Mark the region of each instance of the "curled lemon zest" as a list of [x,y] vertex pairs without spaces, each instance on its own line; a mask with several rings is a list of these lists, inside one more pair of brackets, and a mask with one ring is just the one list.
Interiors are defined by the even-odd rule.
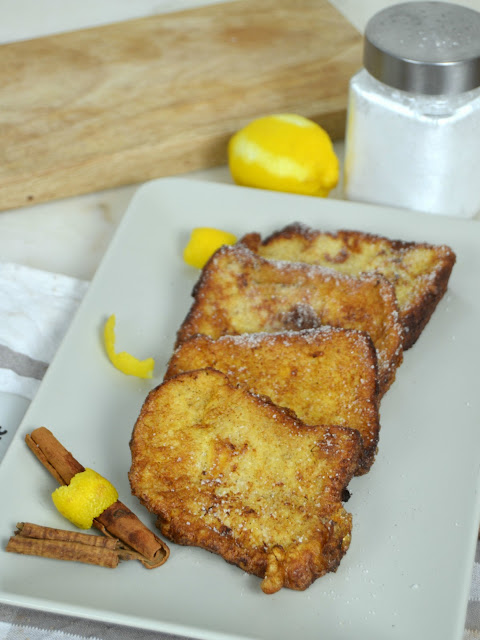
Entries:
[[152,378],[155,363],[153,358],[148,358],[144,360],[140,360],[127,352],[124,351],[116,353],[115,348],[115,325],[116,319],[113,313],[107,320],[104,327],[104,343],[107,355],[114,366],[124,374],[134,376],[141,378]]
[[188,244],[184,247],[183,257],[186,263],[193,267],[201,269],[209,259],[221,246],[234,244],[237,240],[236,236],[229,232],[214,228],[208,227],[197,227],[192,230]]
[[82,529],[87,529],[91,527],[94,519],[118,500],[118,493],[113,485],[101,475],[91,469],[87,468],[82,472],[76,474],[71,480],[69,485],[58,487],[52,494],[52,500],[60,513],[76,526]]

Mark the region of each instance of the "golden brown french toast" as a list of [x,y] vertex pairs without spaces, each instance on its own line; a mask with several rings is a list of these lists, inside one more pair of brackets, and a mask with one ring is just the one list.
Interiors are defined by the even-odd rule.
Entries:
[[403,357],[403,330],[398,318],[398,308],[393,286],[380,274],[367,274],[355,278],[320,266],[265,259],[257,255],[241,243],[233,246],[224,246],[216,252],[205,266],[193,292],[194,302],[177,334],[177,346],[197,333],[217,338],[223,335],[305,329],[327,325],[364,331],[370,336],[377,352],[378,380],[380,397],[394,380],[396,370]]
[[330,425],[345,426],[357,429],[362,437],[362,455],[355,473],[359,475],[367,472],[373,462],[377,447],[380,426],[379,421],[376,364],[376,353],[370,337],[362,332],[329,327],[291,332],[242,334],[238,336],[222,336],[216,340],[204,335],[194,336],[180,345],[171,358],[165,377],[167,379],[186,371],[211,367],[225,373],[232,382],[241,384],[251,391],[267,396],[276,404],[293,410],[299,419],[310,425]]
[[381,236],[356,231],[344,230],[333,233],[316,230],[299,223],[294,223],[268,237],[262,242],[260,235],[255,233],[246,235],[241,241],[253,251],[265,258],[321,265],[354,276],[367,272],[381,273],[393,284],[399,305],[400,319],[404,327],[404,349],[410,348],[415,343],[447,289],[448,281],[456,258],[454,253],[448,246],[392,240]]
[[211,368],[181,374],[168,380],[149,393],[134,427],[131,442],[132,464],[129,474],[132,491],[149,510],[158,516],[157,525],[166,537],[179,544],[198,546],[220,555],[226,560],[263,579],[261,586],[264,592],[273,593],[284,587],[302,590],[327,572],[335,571],[348,548],[351,536],[351,517],[342,506],[341,497],[356,467],[361,450],[360,438],[357,431],[341,427],[305,426],[287,410],[275,406],[270,400],[231,383],[224,374]]

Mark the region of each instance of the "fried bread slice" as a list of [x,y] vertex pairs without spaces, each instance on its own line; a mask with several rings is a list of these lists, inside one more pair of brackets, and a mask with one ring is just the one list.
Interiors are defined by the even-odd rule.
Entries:
[[251,391],[268,396],[275,404],[292,409],[299,419],[309,425],[329,425],[346,426],[358,430],[362,438],[362,454],[356,475],[366,473],[373,462],[377,447],[380,427],[379,421],[376,364],[376,353],[372,342],[368,335],[362,332],[329,327],[292,332],[243,334],[238,336],[222,336],[216,340],[204,335],[197,335],[182,343],[175,351],[169,363],[165,377],[167,379],[186,371],[211,367],[225,373],[232,382],[241,384]]
[[399,305],[400,319],[404,328],[404,349],[410,348],[417,340],[444,294],[456,259],[455,254],[448,246],[393,240],[377,235],[357,231],[343,230],[333,233],[316,230],[299,223],[293,223],[262,241],[259,234],[248,234],[241,241],[259,255],[265,258],[322,265],[353,276],[366,272],[376,272],[382,274],[393,284]]
[[221,335],[305,329],[327,325],[364,331],[370,336],[377,352],[379,392],[382,396],[394,379],[396,370],[403,357],[403,330],[398,318],[398,307],[393,287],[382,275],[370,274],[353,277],[320,266],[265,259],[255,254],[242,244],[221,247],[207,263],[193,291],[194,302],[177,334],[177,346],[195,334],[204,334],[217,339]]
[[261,586],[264,592],[273,593],[283,587],[304,590],[317,578],[336,569],[349,546],[351,535],[351,516],[342,505],[341,496],[355,469],[361,449],[358,431],[340,427],[306,426],[285,409],[275,406],[270,400],[231,383],[224,374],[211,368],[181,374],[166,381],[149,393],[134,427],[131,442],[132,464],[129,474],[132,491],[149,510],[158,516],[157,525],[166,537],[179,544],[198,546],[220,555],[226,560],[263,579]]

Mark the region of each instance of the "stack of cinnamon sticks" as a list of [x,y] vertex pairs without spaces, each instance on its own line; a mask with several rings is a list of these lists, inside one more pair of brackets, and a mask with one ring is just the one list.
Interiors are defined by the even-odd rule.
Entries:
[[[10,539],[6,547],[7,551],[30,555],[81,562],[106,567],[116,567],[120,560],[138,559],[146,568],[155,568],[162,565],[169,557],[169,547],[144,525],[132,511],[120,501],[116,501],[93,521],[93,525],[102,532],[105,536],[96,536],[84,533],[57,529],[29,523],[18,523],[16,532]],[[26,436],[26,443],[34,454],[60,484],[68,485],[73,477],[85,469],[46,427],[41,427]]]

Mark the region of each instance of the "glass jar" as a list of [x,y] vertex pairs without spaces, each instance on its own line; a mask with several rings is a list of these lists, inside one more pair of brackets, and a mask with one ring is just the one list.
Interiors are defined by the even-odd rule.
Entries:
[[364,43],[364,67],[350,82],[345,151],[344,193],[348,199],[402,207],[431,213],[470,218],[480,212],[480,13],[462,6],[441,2],[406,2],[380,11],[367,24]]

